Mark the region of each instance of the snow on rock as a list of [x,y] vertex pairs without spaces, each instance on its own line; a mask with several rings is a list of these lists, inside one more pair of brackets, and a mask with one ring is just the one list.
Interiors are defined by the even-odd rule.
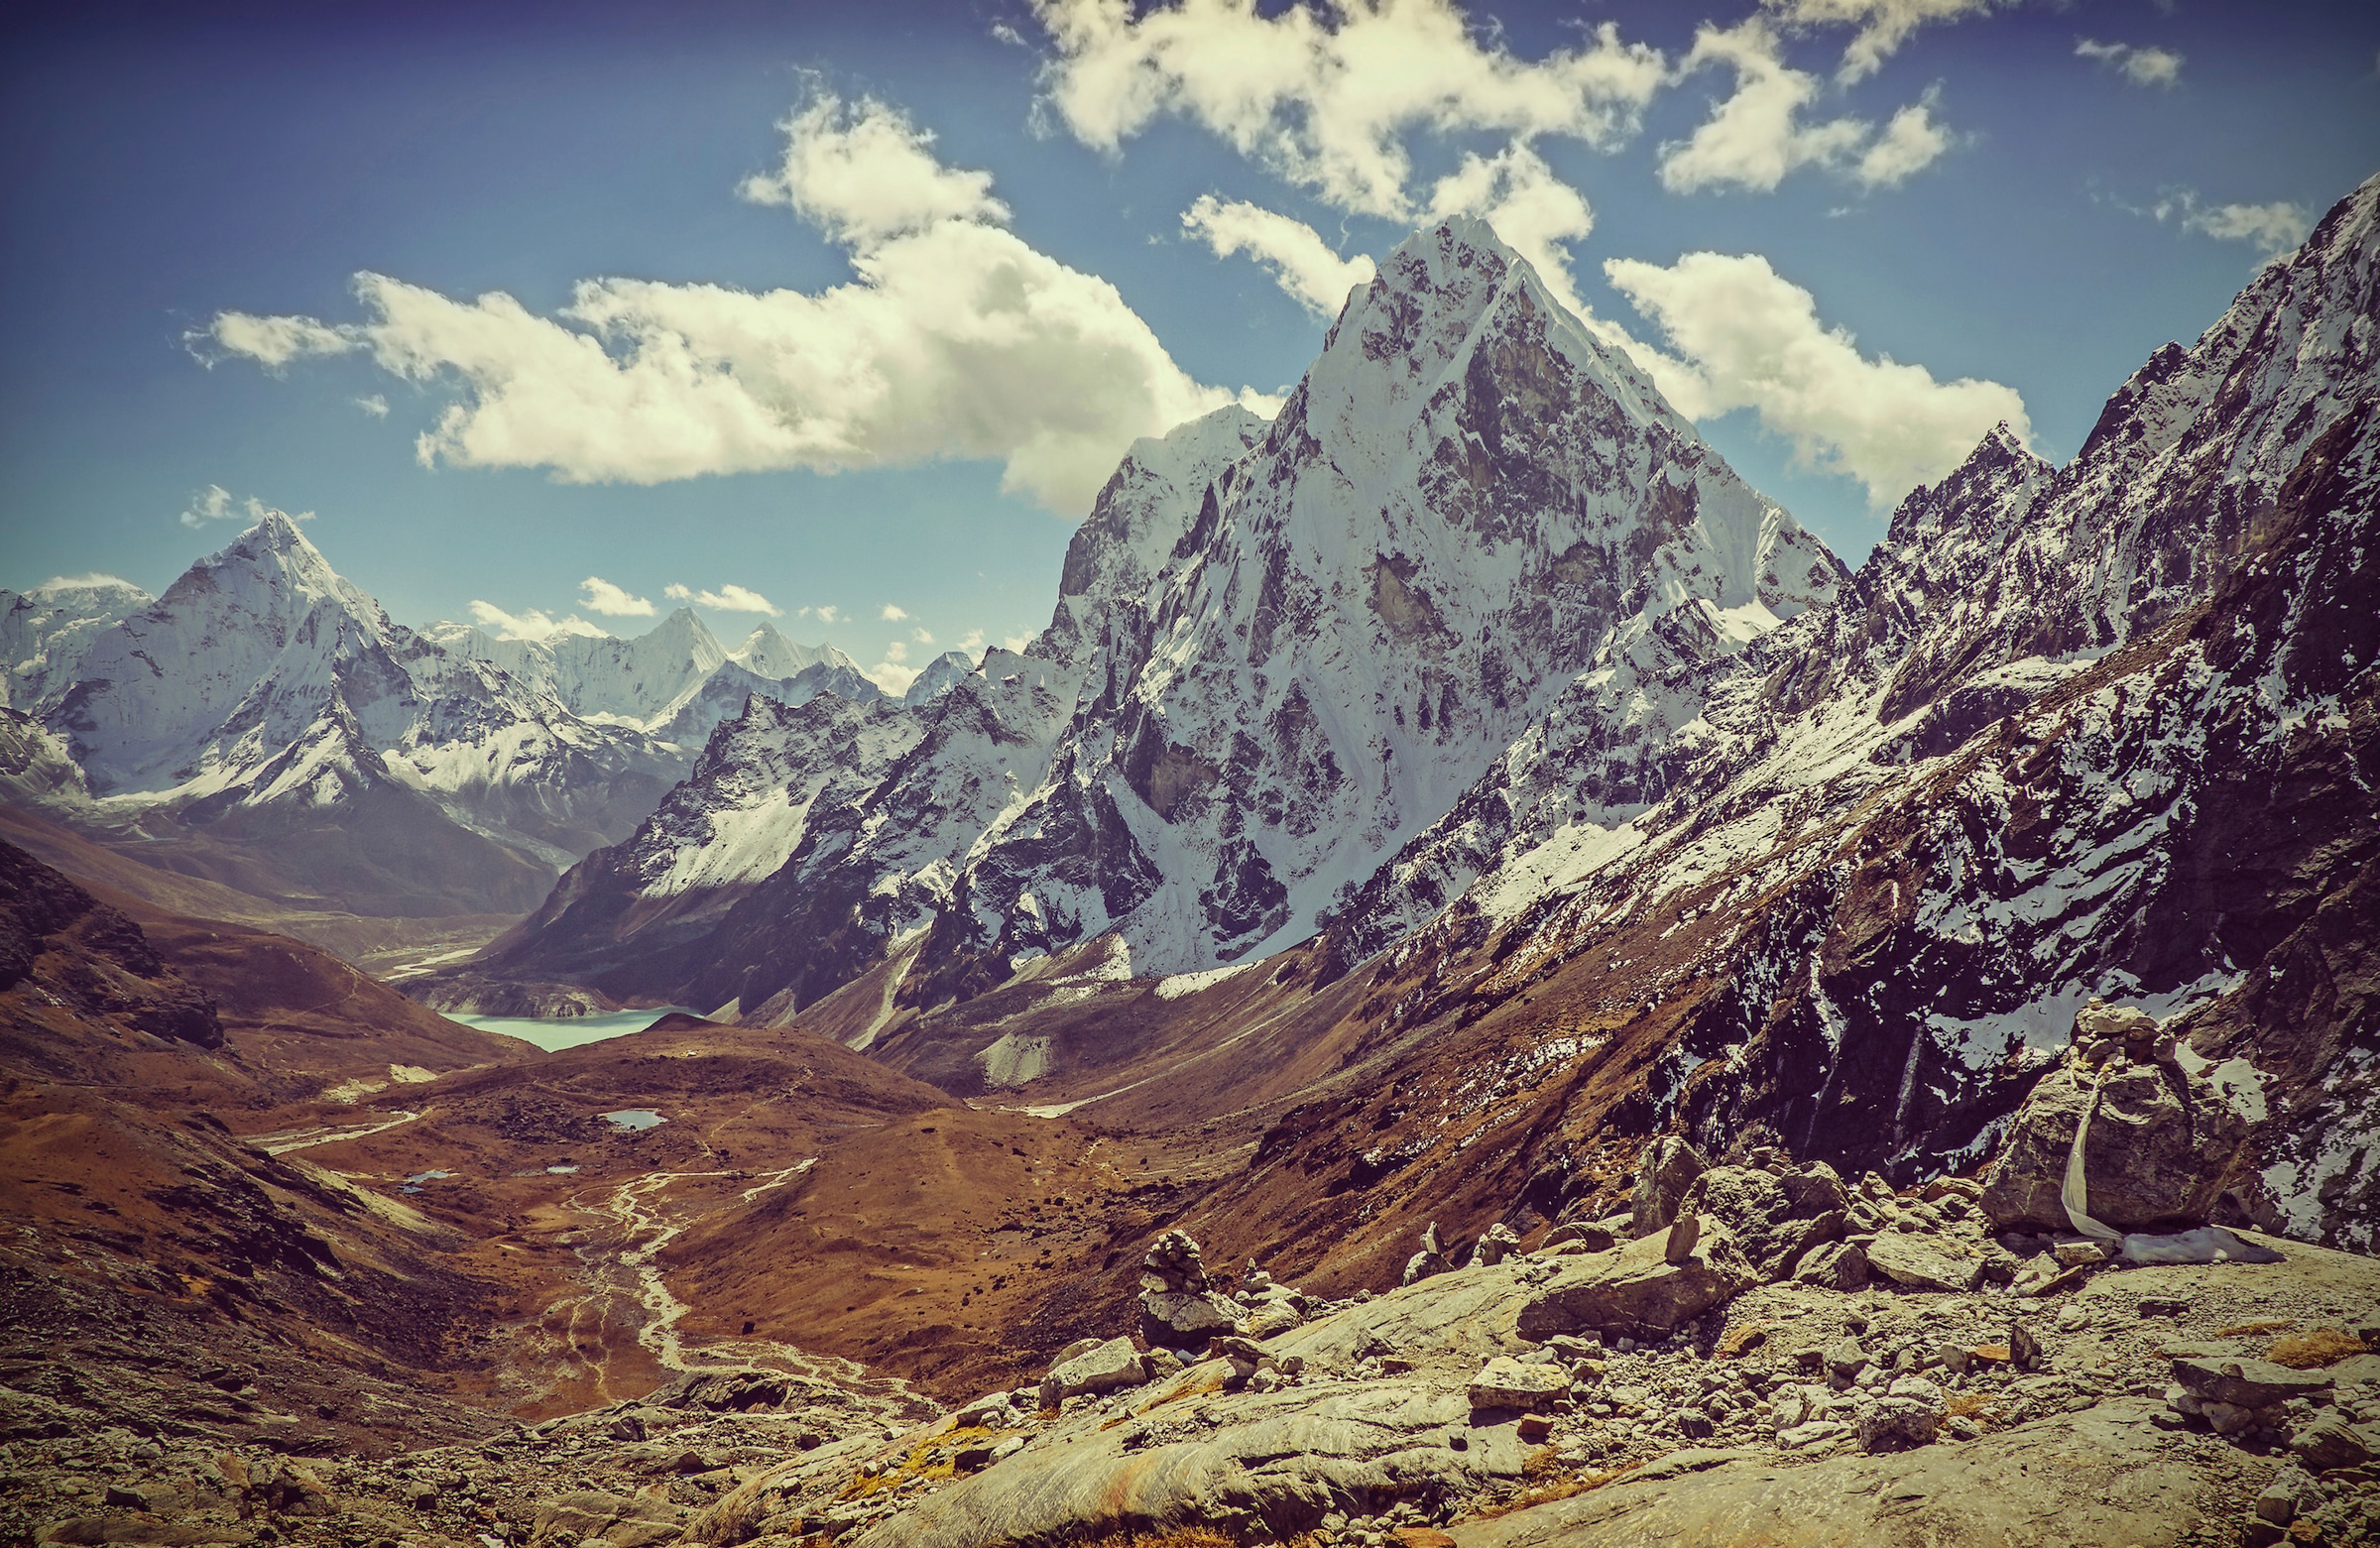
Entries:
[[83,655],[96,637],[156,600],[141,588],[108,575],[53,579],[22,594],[0,589],[0,665],[6,669],[6,707],[36,713],[76,679]]

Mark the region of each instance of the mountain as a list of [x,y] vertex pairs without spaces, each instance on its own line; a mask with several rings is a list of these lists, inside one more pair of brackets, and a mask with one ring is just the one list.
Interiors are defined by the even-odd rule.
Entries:
[[6,668],[6,707],[28,712],[69,685],[77,675],[81,659],[92,639],[156,600],[138,587],[110,576],[59,577],[21,594],[0,589],[0,661]]
[[754,697],[796,706],[823,692],[860,704],[885,695],[833,646],[799,647],[765,624],[729,654],[690,609],[678,609],[642,637],[623,641],[581,625],[541,641],[500,639],[474,626],[441,622],[417,633],[393,623],[375,600],[337,572],[290,519],[274,514],[184,574],[161,599],[101,576],[0,595],[11,702],[0,730],[0,787],[10,799],[180,874],[228,885],[271,908],[326,924],[330,914],[429,917],[528,911],[561,869],[632,832],[681,776],[718,723],[740,716]]
[[2076,1012],[2092,995],[2178,1017],[2187,1057],[2217,1067],[2256,1129],[2230,1170],[2232,1218],[2369,1250],[2380,1204],[2369,1156],[2380,1152],[2379,980],[2370,961],[2380,815],[2372,800],[2380,591],[2380,375],[2365,340],[2380,302],[2380,179],[2334,207],[2296,255],[2268,266],[2196,345],[2163,347],[2113,396],[2076,459],[2054,469],[1999,430],[1939,485],[1912,492],[1844,598],[1762,638],[1710,696],[1706,745],[1656,804],[1616,824],[1579,797],[1575,743],[1549,715],[1335,917],[1319,949],[1324,981],[1370,959],[1364,989],[1445,1068],[1465,1067],[1446,1039],[1456,1027],[1532,1024],[1563,1004],[1595,1028],[1558,1082],[1633,1068],[1594,1104],[1574,1097],[1515,1150],[1582,1179],[1598,1114],[1627,1131],[1673,1124],[1722,1151],[1766,1142],[1906,1180],[1934,1176],[1989,1153],[2010,1110],[2064,1046]]
[[926,664],[904,692],[901,702],[913,708],[929,703],[947,693],[962,679],[974,671],[977,662],[963,652],[951,651],[942,654]]
[[614,991],[798,1009],[908,942],[920,944],[901,999],[927,1005],[996,985],[1019,962],[1116,931],[1137,972],[1185,971],[1266,954],[1311,935],[1326,910],[1453,803],[1514,736],[1568,691],[1581,733],[1603,750],[1596,792],[1614,808],[1640,809],[1700,721],[1711,674],[1783,620],[1834,600],[1844,574],[1820,542],[1738,479],[1629,363],[1591,338],[1485,224],[1460,218],[1408,240],[1350,300],[1320,356],[1273,422],[1230,408],[1133,447],[1070,544],[1051,627],[1022,655],[998,652],[930,707],[931,728],[831,838],[814,817],[782,869],[723,918],[711,947],[672,951],[652,980],[614,973]]
[[[677,750],[640,734],[594,724],[489,662],[454,654],[392,622],[373,599],[337,573],[289,519],[271,514],[219,552],[198,561],[162,596],[88,637],[68,687],[42,695],[42,737],[27,729],[12,741],[10,789],[66,819],[147,847],[144,858],[294,907],[400,915],[518,910],[534,905],[556,870],[640,820],[684,768]],[[61,756],[81,774],[79,786],[44,772]]]

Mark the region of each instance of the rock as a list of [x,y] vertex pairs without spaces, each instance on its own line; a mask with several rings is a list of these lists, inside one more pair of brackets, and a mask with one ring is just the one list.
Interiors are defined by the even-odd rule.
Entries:
[[1250,1338],[1259,1340],[1271,1338],[1299,1326],[1304,1318],[1286,1297],[1264,1297],[1250,1307],[1242,1331]]
[[1567,1243],[1577,1243],[1589,1251],[1606,1250],[1617,1244],[1621,1238],[1600,1223],[1573,1222],[1558,1226],[1549,1234],[1546,1246],[1551,1247]]
[[1537,1342],[1552,1334],[1590,1330],[1615,1337],[1658,1339],[1753,1285],[1759,1278],[1721,1225],[1706,1221],[1699,1241],[1687,1261],[1673,1264],[1665,1259],[1666,1236],[1644,1238],[1606,1252],[1559,1260],[1562,1265],[1531,1297],[1518,1314],[1519,1335]]
[[552,1496],[539,1507],[534,1519],[531,1542],[539,1545],[597,1537],[617,1548],[648,1548],[677,1539],[683,1528],[686,1514],[662,1499],[646,1495],[624,1496],[599,1490],[584,1490]]
[[1198,1244],[1185,1231],[1171,1230],[1155,1239],[1145,1252],[1143,1262],[1143,1289],[1152,1293],[1194,1293],[1206,1290],[1209,1285]]
[[1880,1274],[1907,1289],[1933,1291],[1965,1292],[1981,1284],[1986,1264],[1980,1243],[1934,1235],[1893,1232],[1881,1235],[1865,1248],[1865,1261],[1871,1273]]
[[2257,1516],[2276,1525],[2287,1526],[2300,1514],[2320,1509],[2324,1500],[2319,1482],[2301,1468],[2284,1466],[2257,1496],[2252,1509]]
[[135,1488],[112,1484],[105,1487],[102,1496],[102,1503],[109,1508],[128,1509],[146,1511],[151,1508],[151,1503],[146,1493]]
[[2046,1365],[2046,1357],[2038,1338],[2027,1325],[2011,1324],[2007,1346],[2009,1363],[2019,1370],[2039,1370]]
[[1501,1262],[1519,1248],[1519,1236],[1507,1225],[1499,1222],[1490,1226],[1476,1245],[1470,1257],[1468,1267],[1491,1266]]
[[1859,1246],[1845,1242],[1823,1243],[1812,1249],[1793,1266],[1792,1277],[1795,1282],[1830,1290],[1855,1292],[1866,1288],[1869,1277],[1866,1253]]
[[1124,1386],[1138,1384],[1144,1376],[1139,1355],[1130,1339],[1116,1337],[1053,1367],[1042,1384],[1043,1407],[1052,1406],[1047,1400],[1053,1383],[1061,1400],[1079,1395],[1101,1393]]
[[1846,1338],[1827,1347],[1822,1356],[1822,1362],[1830,1373],[1847,1380],[1853,1378],[1870,1364],[1870,1357],[1856,1341]]
[[2325,1473],[2335,1469],[2360,1467],[2380,1455],[2380,1435],[2368,1428],[2360,1428],[2333,1414],[2320,1414],[2292,1428],[2288,1447],[2312,1472]]
[[[2100,1086],[2099,1105],[2083,1149],[2088,1215],[2124,1232],[2188,1229],[2206,1224],[2222,1187],[2225,1168],[2246,1135],[2247,1124],[2211,1083],[2174,1063],[2129,1061],[2110,1064]],[[2020,1108],[1986,1179],[1979,1206],[1995,1231],[2016,1228],[2061,1233],[2074,1230],[2061,1201],[2068,1156],[2078,1126],[2090,1103],[2095,1072],[2070,1063],[2042,1078]]]
[[1674,1221],[1668,1229],[1663,1245],[1663,1257],[1666,1262],[1675,1265],[1688,1264],[1701,1236],[1701,1216],[1688,1211]]
[[2069,1236],[2057,1239],[2053,1244],[2052,1252],[2056,1261],[2063,1266],[2103,1263],[2112,1253],[2113,1245],[2096,1239]]
[[1420,1249],[1407,1261],[1400,1280],[1400,1285],[1410,1285],[1429,1277],[1452,1271],[1455,1265],[1442,1250],[1437,1223],[1433,1221],[1423,1232]]
[[608,1426],[605,1433],[613,1440],[629,1443],[638,1443],[647,1439],[647,1428],[641,1416],[633,1412],[619,1414]]
[[1822,1163],[1779,1174],[1751,1167],[1722,1166],[1706,1170],[1689,1185],[1678,1211],[1713,1215],[1723,1222],[1763,1279],[1782,1279],[1797,1260],[1818,1244],[1841,1237],[1846,1221],[1848,1193],[1833,1168]]
[[2300,1370],[2257,1360],[2176,1355],[2172,1362],[2174,1378],[2200,1398],[2202,1403],[2220,1403],[2251,1410],[2268,1407],[2330,1388],[2334,1380],[2327,1372]]
[[1568,1392],[1573,1382],[1569,1371],[1559,1364],[1524,1364],[1509,1357],[1500,1356],[1488,1361],[1468,1384],[1468,1396],[1473,1409],[1532,1409]]
[[1554,1427],[1554,1421],[1546,1415],[1532,1413],[1523,1415],[1516,1423],[1516,1434],[1523,1443],[1541,1443],[1549,1437]]
[[1631,1203],[1631,1229],[1638,1239],[1665,1229],[1674,1220],[1690,1185],[1707,1170],[1708,1163],[1697,1149],[1681,1137],[1666,1134],[1651,1141],[1640,1155]]
[[1861,1449],[1870,1453],[1897,1451],[1932,1443],[1948,1410],[1947,1396],[1938,1385],[1920,1376],[1906,1375],[1895,1379],[1882,1394],[1862,1404],[1854,1420]]
[[953,1416],[954,1424],[960,1428],[971,1428],[1005,1423],[1012,1411],[1009,1392],[1004,1391],[985,1395],[955,1409]]

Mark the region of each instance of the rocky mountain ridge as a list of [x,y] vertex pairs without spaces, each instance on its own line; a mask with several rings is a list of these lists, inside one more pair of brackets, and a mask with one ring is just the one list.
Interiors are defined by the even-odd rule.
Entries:
[[[568,631],[548,641],[499,639],[471,625],[397,626],[368,594],[337,573],[292,520],[275,513],[185,573],[161,599],[103,577],[0,595],[11,715],[5,775],[12,799],[96,836],[167,842],[176,866],[289,904],[427,915],[529,909],[544,894],[554,873],[631,830],[681,777],[716,724],[742,714],[751,698],[798,705],[821,693],[858,704],[886,697],[841,651],[796,645],[765,623],[730,652],[685,608],[635,640]],[[949,659],[921,675],[909,702],[925,705],[958,675]]]
[[[1311,934],[1319,914],[1443,809],[1574,678],[1594,702],[1576,713],[1605,754],[1598,789],[1617,809],[1639,809],[1680,738],[1692,736],[1713,670],[1782,620],[1834,599],[1844,571],[1820,543],[1734,476],[1626,360],[1604,349],[1553,301],[1533,272],[1481,223],[1457,219],[1409,240],[1352,299],[1307,378],[1270,424],[1231,408],[1134,446],[1070,546],[1051,627],[1020,656],[994,653],[973,682],[942,701],[934,728],[861,803],[850,838],[829,840],[813,818],[758,892],[736,902],[710,945],[623,951],[607,926],[581,939],[568,909],[548,911],[492,969],[585,974],[611,991],[790,1013],[886,959],[910,957],[897,999],[924,1008],[981,993],[1024,962],[1114,932],[1135,973],[1192,970],[1264,955]],[[636,837],[639,876],[685,874],[672,830]],[[627,886],[599,917],[632,916],[648,897],[617,872],[564,887]]]

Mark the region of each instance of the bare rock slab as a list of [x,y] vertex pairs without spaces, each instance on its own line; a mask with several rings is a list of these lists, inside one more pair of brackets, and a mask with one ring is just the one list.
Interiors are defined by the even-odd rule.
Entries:
[[1570,1259],[1523,1307],[1516,1326],[1522,1337],[1536,1340],[1584,1330],[1647,1340],[1658,1339],[1760,1281],[1760,1275],[1741,1254],[1728,1231],[1714,1218],[1705,1217],[1692,1252],[1681,1262],[1668,1261],[1666,1231],[1607,1251]]

